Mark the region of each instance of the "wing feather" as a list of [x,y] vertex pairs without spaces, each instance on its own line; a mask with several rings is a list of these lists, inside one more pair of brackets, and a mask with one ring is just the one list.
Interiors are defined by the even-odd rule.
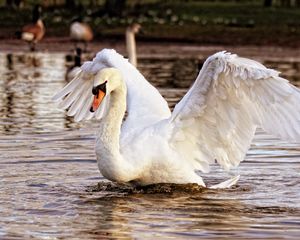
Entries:
[[[255,61],[224,52],[220,52],[207,59],[194,84],[186,95],[176,106],[170,119],[170,123],[173,124],[173,134],[170,143],[183,154],[189,154],[191,161],[200,161],[209,164],[216,160],[221,166],[227,170],[238,165],[244,158],[254,136],[256,128],[259,126],[269,133],[290,141],[300,141],[300,91],[285,79],[279,77],[279,72],[268,68]],[[192,155],[185,150],[189,147],[182,143],[188,140],[195,145],[200,153]],[[194,123],[191,129],[185,130],[191,126],[189,123],[192,118]],[[206,166],[199,170],[208,171]],[[179,133],[181,137],[174,137]],[[199,156],[205,159],[199,160]]]
[[79,71],[75,76],[73,80],[70,82],[52,98],[54,101],[58,101],[61,100],[68,94],[72,91],[77,88],[77,86],[81,85],[83,82],[82,75],[82,71]]
[[73,116],[78,112],[79,112],[78,110],[82,105],[86,99],[86,95],[90,89],[90,86],[89,82],[84,82],[84,83],[78,92],[76,98],[69,109],[67,114],[69,115],[67,116]]
[[81,86],[79,89],[79,91],[74,91],[69,93],[65,99],[61,102],[60,101],[59,108],[65,109],[69,108],[76,99],[79,94],[80,96],[80,92],[82,88]]
[[171,115],[167,102],[165,100],[160,94],[142,75],[142,74],[123,57],[114,50],[108,49],[104,49],[98,53],[94,59],[83,64],[74,79],[52,98],[54,101],[61,101],[58,107],[65,109],[69,108],[68,113],[69,116],[75,116],[75,121],[79,121],[89,119],[93,117],[100,119],[107,110],[109,96],[104,97],[104,101],[99,109],[94,113],[90,113],[89,109],[92,103],[93,98],[92,93],[93,81],[95,74],[103,68],[112,67],[119,69],[122,74],[127,86],[127,108],[128,116],[124,124],[123,128],[131,129],[137,129],[159,121],[162,119],[170,117]]

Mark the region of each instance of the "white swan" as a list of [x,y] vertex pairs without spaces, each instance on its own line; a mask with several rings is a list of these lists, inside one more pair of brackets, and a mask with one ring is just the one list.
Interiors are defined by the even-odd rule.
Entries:
[[[93,118],[101,119],[96,145],[96,150],[98,166],[103,176],[110,180],[123,183],[132,182],[142,185],[157,183],[195,183],[205,186],[203,180],[195,171],[209,172],[209,167],[215,160],[226,170],[237,166],[243,160],[253,138],[258,125],[266,131],[284,139],[294,141],[300,141],[300,90],[292,85],[286,80],[278,76],[278,72],[267,68],[255,61],[224,52],[216,53],[207,59],[194,84],[188,92],[171,113],[166,102],[156,89],[143,77],[139,71],[120,55],[113,50],[104,49],[96,55],[93,61],[84,63],[78,75],[54,97],[54,100],[62,100],[59,107],[68,108],[68,116],[75,116],[76,121]],[[237,182],[235,178],[214,187],[227,187]],[[128,116],[122,125],[125,110],[129,111]]]
[[126,47],[129,60],[130,63],[136,67],[137,67],[137,63],[136,48],[135,34],[139,32],[142,25],[135,23],[127,27],[125,35],[126,37]]

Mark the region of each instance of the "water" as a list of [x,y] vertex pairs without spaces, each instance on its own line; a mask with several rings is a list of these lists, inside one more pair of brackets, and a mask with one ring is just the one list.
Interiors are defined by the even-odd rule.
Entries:
[[[51,96],[66,83],[65,78],[67,68],[64,54],[59,53],[27,55],[17,53],[12,56],[2,53],[0,57],[0,109],[1,113],[0,128],[0,239],[23,239],[27,238],[46,239],[137,239],[170,238],[185,239],[195,237],[218,239],[231,238],[254,239],[264,238],[275,239],[281,238],[298,239],[300,232],[300,156],[299,145],[287,143],[267,135],[261,131],[258,132],[245,160],[238,169],[226,174],[215,165],[211,174],[203,175],[208,185],[219,182],[237,174],[242,174],[238,185],[228,190],[195,190],[193,186],[179,187],[162,186],[155,190],[146,192],[110,185],[100,175],[96,164],[94,150],[94,135],[97,125],[96,121],[75,123],[51,101]],[[168,100],[172,108],[186,91],[191,81],[195,79],[198,60],[192,59],[143,59],[140,65],[141,69]],[[297,81],[298,62],[282,62],[266,62],[287,74],[292,80]]]

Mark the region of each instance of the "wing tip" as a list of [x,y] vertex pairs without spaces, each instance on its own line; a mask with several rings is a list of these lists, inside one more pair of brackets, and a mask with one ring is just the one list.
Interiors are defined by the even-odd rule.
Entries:
[[55,95],[51,97],[51,99],[53,102],[57,102],[61,100],[63,98],[62,91],[59,91],[59,92],[55,94]]

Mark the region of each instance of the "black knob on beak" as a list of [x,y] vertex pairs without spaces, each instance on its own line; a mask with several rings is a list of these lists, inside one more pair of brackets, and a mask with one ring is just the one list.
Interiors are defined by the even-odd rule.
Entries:
[[93,87],[92,92],[93,95],[98,95],[99,89],[97,87]]
[[106,85],[107,81],[105,81],[105,82],[95,87],[93,87],[92,92],[93,95],[98,95],[99,91],[100,90],[105,93],[106,93]]

